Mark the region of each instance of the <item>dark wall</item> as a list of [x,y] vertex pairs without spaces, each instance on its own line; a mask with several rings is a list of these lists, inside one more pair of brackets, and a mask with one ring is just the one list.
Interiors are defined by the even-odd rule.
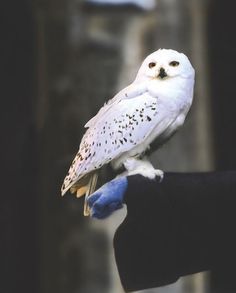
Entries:
[[1,237],[0,241],[1,263],[0,292],[38,292],[39,278],[38,217],[37,166],[37,142],[36,131],[34,121],[34,95],[33,91],[35,66],[34,65],[34,39],[35,35],[33,17],[29,5],[24,1],[5,1],[1,3],[1,40],[0,59],[1,85],[0,89],[1,103],[0,111],[1,143],[1,175],[0,210]]
[[[209,61],[210,67],[211,93],[211,103],[213,111],[214,145],[216,157],[215,158],[216,169],[223,170],[232,169],[236,169],[236,157],[235,153],[236,147],[236,84],[236,61],[235,54],[236,50],[235,35],[236,31],[235,26],[235,6],[233,1],[226,1],[214,0],[209,7],[208,30]],[[211,278],[212,292],[233,292],[228,288],[228,284],[234,283],[235,273],[234,259],[229,263],[224,263],[224,259],[222,262],[221,271],[212,271]],[[225,252],[225,259],[231,259],[227,257],[227,252]],[[219,215],[219,217],[224,217],[224,215]]]
[[235,82],[236,78],[236,72],[235,68],[236,64],[235,51],[236,47],[235,36],[236,31],[235,26],[235,7],[233,1],[227,1],[223,2],[219,0],[211,1],[208,11],[209,11],[208,24],[208,38],[211,90],[211,103],[213,111],[213,116],[214,120],[213,124],[214,128],[214,143],[216,155],[216,165],[217,169],[235,169],[236,165],[236,157],[235,153],[236,145],[236,138],[235,134],[236,130],[236,86]]

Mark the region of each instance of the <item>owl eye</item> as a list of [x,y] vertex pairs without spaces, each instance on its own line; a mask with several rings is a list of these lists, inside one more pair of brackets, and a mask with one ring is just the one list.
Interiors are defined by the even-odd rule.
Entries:
[[152,68],[156,66],[156,63],[155,62],[151,62],[148,64],[149,68]]
[[171,61],[169,64],[170,66],[175,67],[179,65],[179,62],[177,61]]

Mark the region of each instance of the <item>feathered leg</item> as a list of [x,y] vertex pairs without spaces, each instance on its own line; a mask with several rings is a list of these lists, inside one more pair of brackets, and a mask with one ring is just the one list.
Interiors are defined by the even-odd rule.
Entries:
[[127,171],[129,176],[132,175],[139,174],[150,179],[154,179],[156,176],[159,177],[160,177],[160,182],[163,178],[164,174],[163,170],[155,169],[152,165],[148,160],[144,158],[142,160],[133,157],[133,158],[127,158],[123,164]]

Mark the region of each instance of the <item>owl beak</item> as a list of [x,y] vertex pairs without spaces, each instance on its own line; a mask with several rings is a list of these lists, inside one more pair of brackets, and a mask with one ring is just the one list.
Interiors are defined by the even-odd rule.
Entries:
[[159,71],[158,77],[160,77],[162,79],[168,76],[167,75],[167,74],[164,68],[162,66]]

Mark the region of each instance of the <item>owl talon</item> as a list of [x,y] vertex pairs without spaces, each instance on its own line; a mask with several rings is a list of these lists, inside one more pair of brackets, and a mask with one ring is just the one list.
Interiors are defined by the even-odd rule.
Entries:
[[155,169],[155,173],[156,177],[159,177],[159,182],[163,182],[162,181],[164,177],[164,171],[163,171],[159,169]]

